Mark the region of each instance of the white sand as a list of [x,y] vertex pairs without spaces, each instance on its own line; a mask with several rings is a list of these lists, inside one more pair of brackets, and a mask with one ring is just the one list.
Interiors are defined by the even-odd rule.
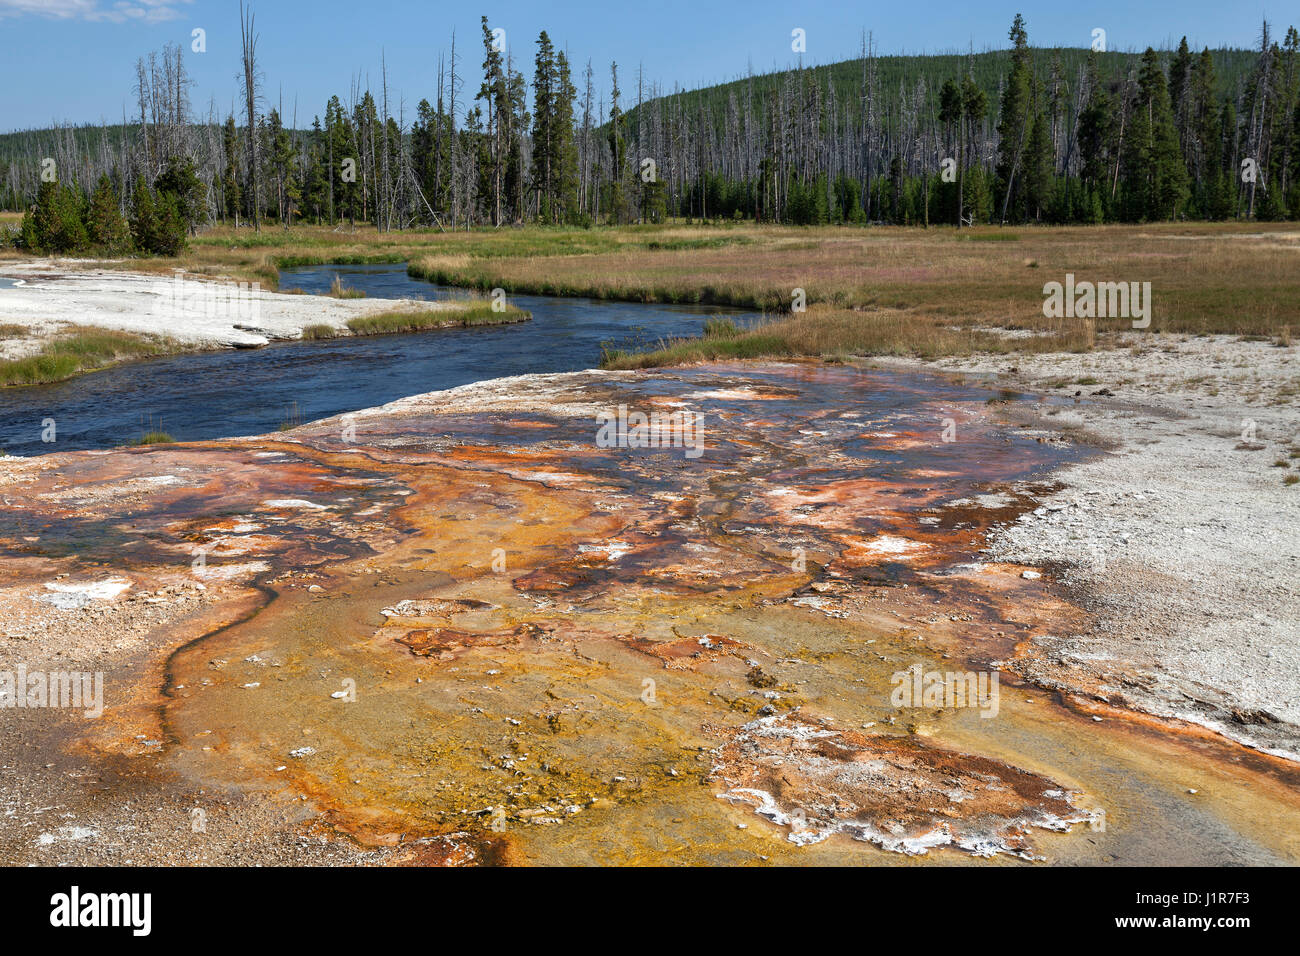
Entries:
[[28,260],[0,260],[0,324],[24,325],[30,332],[25,336],[0,338],[0,358],[16,358],[36,352],[44,341],[69,325],[85,325],[149,335],[166,335],[187,346],[203,348],[259,347],[273,340],[299,338],[304,327],[319,323],[342,329],[351,318],[381,312],[441,308],[442,304],[410,299],[337,299],[325,296],[285,294],[188,276],[175,278],[101,269],[77,260],[32,259]]
[[[1300,486],[1283,484],[1284,476],[1300,474],[1300,460],[1288,457],[1300,444],[1300,349],[1227,337],[1127,333],[1122,348],[1081,353],[986,355],[941,360],[925,366],[1046,392],[1058,401],[1034,406],[1048,424],[1081,427],[1114,443],[1114,449],[1053,474],[1067,486],[1044,500],[1045,509],[993,534],[988,555],[997,560],[1065,566],[1060,580],[1094,616],[1092,628],[1078,633],[1038,635],[1027,672],[1045,686],[1075,687],[1096,680],[1142,710],[1201,723],[1249,745],[1291,756],[1300,755]],[[876,365],[917,367],[915,361],[874,359]],[[1104,387],[1115,394],[1094,397]]]

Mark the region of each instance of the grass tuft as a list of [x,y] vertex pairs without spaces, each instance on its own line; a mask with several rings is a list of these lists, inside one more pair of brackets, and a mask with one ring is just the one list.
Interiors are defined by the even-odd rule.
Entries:
[[527,311],[508,305],[504,311],[495,311],[488,301],[476,301],[464,306],[408,312],[389,312],[355,318],[348,322],[348,328],[353,334],[363,335],[406,333],[446,328],[495,325],[526,321],[532,317]]
[[340,330],[333,326],[323,323],[308,325],[302,330],[301,337],[304,340],[323,340],[337,338],[341,334]]
[[47,384],[68,379],[80,373],[105,367],[122,361],[158,355],[175,350],[164,341],[123,332],[85,327],[73,327],[57,338],[45,344],[36,355],[0,362],[0,386]]
[[333,279],[328,294],[329,296],[340,299],[353,299],[364,298],[366,294],[364,291],[344,286],[342,282],[341,277],[336,274]]

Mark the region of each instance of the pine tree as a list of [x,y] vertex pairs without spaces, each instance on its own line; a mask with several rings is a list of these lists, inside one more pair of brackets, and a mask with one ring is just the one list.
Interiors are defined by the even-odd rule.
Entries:
[[[940,91],[939,119],[943,127],[943,136],[947,153],[957,166],[961,166],[963,149],[960,131],[964,112],[961,90],[952,79],[945,79]],[[961,226],[961,200],[959,194],[959,182],[940,183],[939,194],[942,198],[940,203],[944,218]],[[954,133],[957,141],[953,150]],[[950,156],[955,152],[955,157]]]
[[624,179],[624,170],[626,163],[626,139],[625,122],[619,102],[621,92],[618,85],[617,65],[615,61],[611,66],[612,87],[608,139],[611,160],[608,209],[610,223],[617,225],[625,220],[627,209],[627,200]]
[[1047,119],[1042,109],[1036,107],[1032,112],[1031,124],[1024,151],[1023,193],[1026,215],[1039,220],[1047,206],[1052,191],[1054,168],[1054,156]]
[[325,158],[325,134],[318,116],[313,118],[312,128],[308,140],[306,171],[302,178],[301,199],[304,214],[310,214],[316,223],[320,224],[329,204],[329,191],[328,170]]
[[277,110],[271,109],[268,119],[270,138],[269,150],[270,170],[275,182],[277,194],[277,211],[280,222],[286,230],[291,222],[295,208],[301,201],[301,192],[296,173],[297,150],[289,131],[284,128]]
[[1110,166],[1114,123],[1111,97],[1100,77],[1100,66],[1096,51],[1090,51],[1086,69],[1087,101],[1078,118],[1078,145],[1080,161],[1080,176],[1086,189],[1099,198],[1104,195],[1108,170]]
[[509,111],[509,88],[501,53],[496,47],[496,41],[486,16],[482,16],[481,25],[485,56],[483,63],[484,79],[476,99],[484,100],[487,110],[487,158],[490,163],[490,183],[493,225],[500,225],[503,219],[503,198],[508,147],[506,141],[506,115]]
[[553,172],[556,221],[576,221],[578,214],[578,149],[575,139],[574,106],[577,90],[572,82],[568,57],[561,51],[556,54],[556,84],[552,92],[553,124],[552,134]]
[[1279,199],[1290,196],[1297,179],[1293,174],[1292,169],[1300,149],[1300,139],[1297,135],[1294,119],[1300,106],[1300,33],[1294,26],[1289,28],[1278,56],[1278,81],[1275,86],[1277,103],[1275,111],[1274,141],[1270,154],[1271,163],[1270,182],[1275,184]]
[[1209,211],[1211,219],[1227,219],[1236,215],[1236,200],[1238,179],[1237,168],[1237,122],[1236,113],[1231,100],[1226,98],[1218,115],[1217,129],[1213,141],[1215,145],[1216,174],[1209,201]]
[[20,230],[20,241],[25,248],[50,253],[69,253],[86,251],[90,243],[83,216],[80,194],[71,187],[51,181],[42,181],[39,187],[36,202],[25,215]]
[[504,189],[507,206],[514,221],[521,221],[525,211],[527,174],[523,157],[523,137],[531,118],[527,108],[527,87],[523,75],[515,71],[508,59],[507,64],[507,89],[505,134],[506,148],[505,177]]
[[1180,213],[1188,195],[1188,176],[1177,134],[1175,120],[1164,75],[1157,54],[1149,47],[1143,55],[1139,81],[1139,109],[1146,111],[1150,132],[1148,149],[1151,192],[1147,215],[1153,219],[1173,219]]
[[155,187],[160,194],[173,196],[175,210],[183,225],[183,229],[191,234],[197,234],[197,225],[207,219],[206,188],[197,175],[193,160],[189,159],[175,158],[168,160],[166,168],[155,182]]
[[1188,168],[1192,182],[1197,213],[1202,217],[1215,218],[1211,211],[1212,193],[1223,188],[1222,166],[1223,161],[1218,124],[1218,111],[1214,100],[1215,72],[1213,58],[1209,50],[1205,47],[1192,66],[1190,85],[1191,106],[1190,126],[1187,132],[1191,142],[1184,141],[1184,155],[1189,157]]
[[[971,146],[977,135],[977,124],[982,124],[986,117],[988,109],[988,96],[968,72],[962,87],[962,97],[965,120],[963,134],[966,140],[966,144],[959,183],[959,198],[962,215],[966,217],[969,210],[969,219],[972,224],[977,221],[986,222],[991,218],[991,208],[988,204],[989,198],[981,173],[977,188],[982,191],[975,197],[968,196],[968,182],[972,174]],[[980,173],[977,166],[974,171]]]
[[132,212],[130,220],[130,229],[136,250],[146,253],[156,252],[160,230],[159,219],[153,194],[142,176],[137,176],[132,196]]
[[547,32],[542,30],[537,41],[538,50],[535,59],[533,124],[532,135],[533,154],[532,161],[532,182],[538,196],[538,216],[544,221],[553,221],[554,206],[556,199],[555,173],[558,172],[555,151],[557,145],[556,86],[558,78],[554,50]]
[[1003,189],[1002,219],[1006,220],[1013,199],[1017,194],[1017,179],[1021,175],[1024,153],[1032,125],[1032,78],[1031,59],[1023,16],[1016,14],[1009,35],[1012,45],[1012,64],[1003,93],[998,128],[999,140],[997,173]]
[[120,209],[119,197],[108,176],[103,173],[91,198],[86,224],[90,242],[99,249],[110,254],[121,254],[130,250],[131,238],[128,224]]
[[227,117],[223,132],[223,150],[226,162],[221,180],[221,187],[223,207],[222,212],[224,218],[231,219],[238,225],[239,213],[242,205],[237,166],[239,151],[236,122],[232,114]]
[[174,257],[184,250],[186,246],[187,223],[180,198],[173,192],[159,192],[155,200],[156,220],[156,231],[151,251],[161,256]]

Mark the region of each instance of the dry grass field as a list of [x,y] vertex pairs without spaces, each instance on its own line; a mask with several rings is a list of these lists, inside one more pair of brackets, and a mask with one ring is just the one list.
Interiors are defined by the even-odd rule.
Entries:
[[[675,303],[711,303],[761,312],[760,321],[714,323],[705,339],[661,343],[658,352],[606,355],[609,366],[642,366],[713,358],[806,355],[834,358],[865,354],[937,356],[986,351],[1078,351],[1106,345],[1109,333],[1131,328],[1128,319],[1045,318],[1043,285],[1072,273],[1078,281],[1151,283],[1151,332],[1261,336],[1286,344],[1300,328],[1300,229],[1294,224],[1227,223],[1151,224],[1137,226],[974,228],[807,228],[752,225],[678,225],[583,229],[528,227],[453,233],[434,230],[379,233],[369,227],[313,227],[206,230],[180,258],[128,259],[108,263],[115,268],[169,274],[178,267],[193,274],[233,276],[276,288],[279,267],[324,263],[408,262],[411,273],[435,282],[484,290]],[[801,289],[807,310],[792,310]]]

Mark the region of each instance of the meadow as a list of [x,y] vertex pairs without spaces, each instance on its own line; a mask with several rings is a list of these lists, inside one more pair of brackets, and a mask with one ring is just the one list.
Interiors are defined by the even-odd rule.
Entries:
[[730,357],[904,355],[928,358],[977,352],[1079,351],[1108,345],[1112,334],[1132,328],[1125,319],[1049,318],[1043,315],[1044,285],[1073,273],[1079,280],[1152,283],[1151,331],[1262,337],[1287,345],[1300,326],[1300,232],[1294,224],[1204,223],[1012,228],[806,227],[680,223],[598,228],[523,227],[450,232],[427,230],[378,233],[373,227],[211,228],[194,238],[179,257],[128,259],[103,263],[113,268],[169,274],[178,267],[194,275],[230,276],[276,289],[280,267],[333,263],[407,263],[411,274],[434,282],[487,291],[737,307],[762,314],[759,320],[711,323],[704,338],[658,342],[647,352],[606,354],[605,365],[638,367]]

